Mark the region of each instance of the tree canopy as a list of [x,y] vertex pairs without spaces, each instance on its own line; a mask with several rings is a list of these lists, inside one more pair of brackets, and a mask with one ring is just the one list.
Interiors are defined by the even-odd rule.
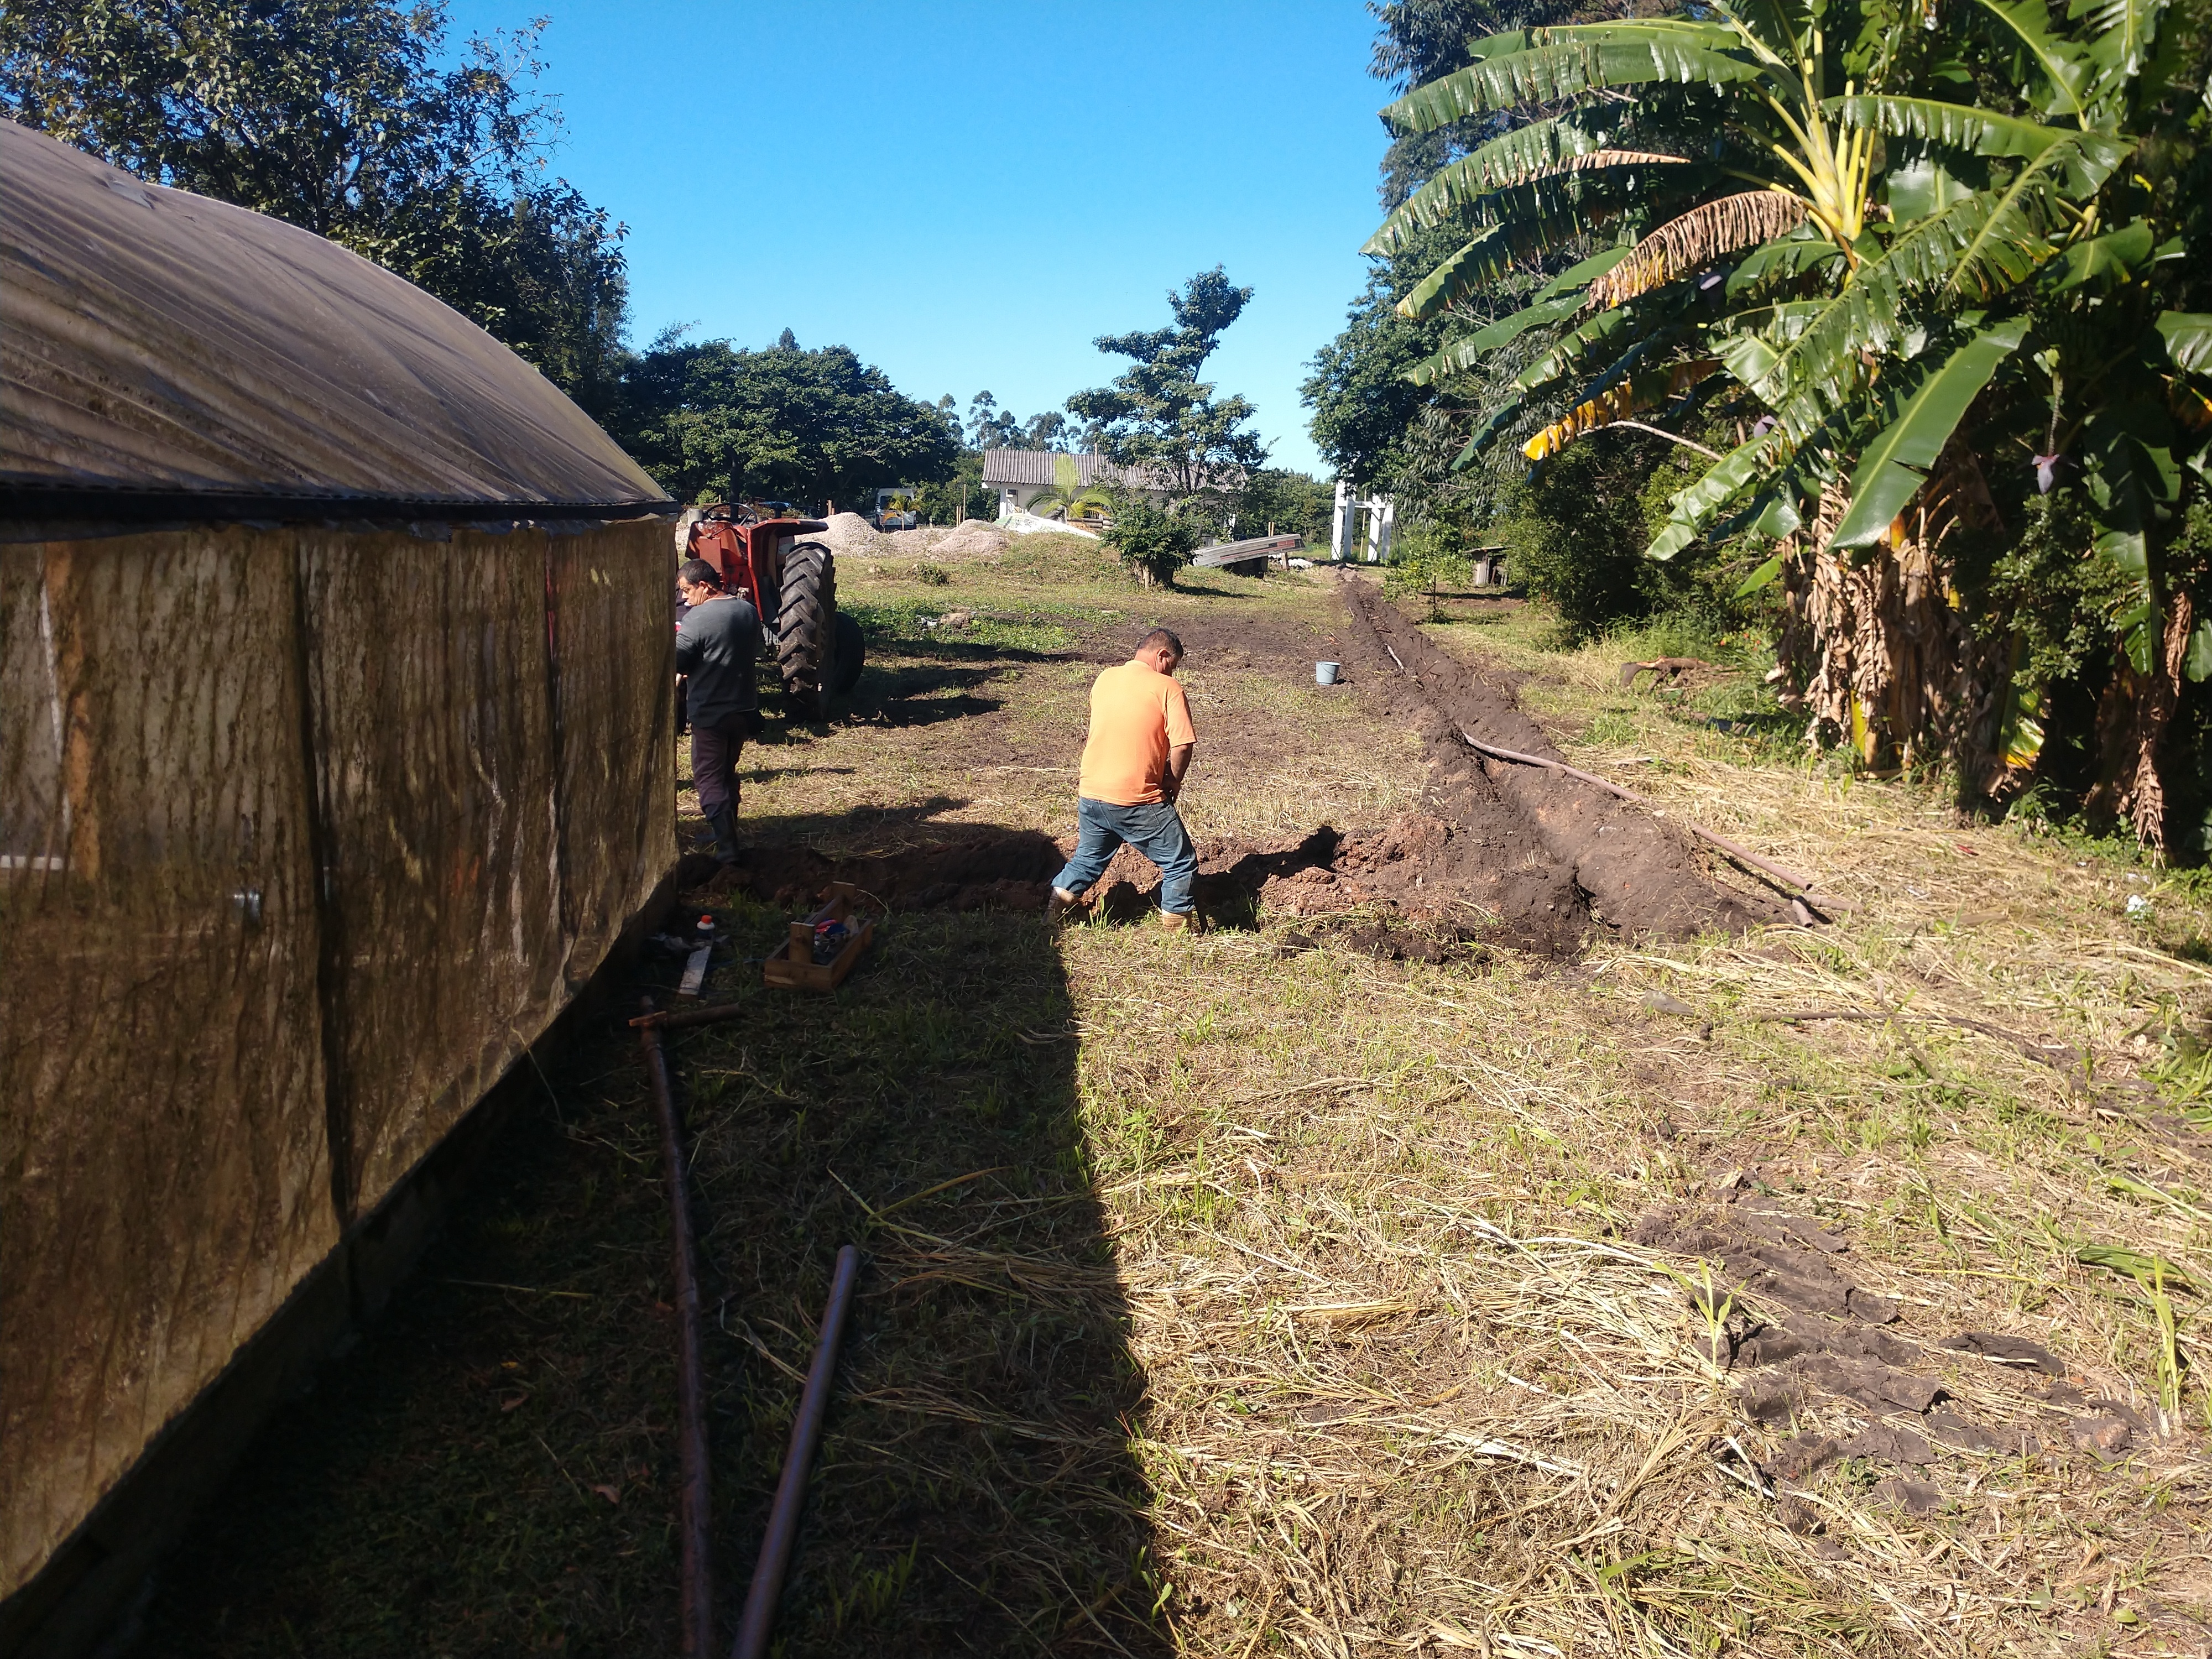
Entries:
[[[2207,21],[2200,1],[2114,0],[2056,14],[2038,0],[1834,0],[1822,7],[1711,0],[1676,15],[1503,30],[1466,45],[1466,63],[1408,91],[1383,113],[1400,135],[1454,134],[1453,153],[1393,210],[1364,251],[1388,258],[1421,249],[1430,268],[1395,303],[1401,320],[1445,324],[1445,343],[1405,374],[1465,410],[1461,467],[1509,441],[1539,466],[1607,431],[1668,437],[1711,459],[1674,491],[1649,550],[1659,560],[1750,537],[1773,550],[1741,591],[1783,579],[1793,608],[1785,636],[1820,736],[1847,740],[1868,760],[1946,751],[1983,787],[2014,787],[2035,767],[2052,697],[2036,611],[2003,568],[2022,526],[2079,526],[2078,566],[2044,574],[2103,608],[2116,654],[2108,665],[2065,659],[2103,707],[2073,732],[2101,796],[2157,848],[2168,841],[2163,742],[2185,686],[2212,675],[2212,629],[2198,606],[2212,553],[2203,492],[2212,425],[2212,161],[2206,154]],[[1910,591],[1951,597],[1908,622],[1897,614],[1897,562],[1921,569]],[[2015,631],[2018,668],[1976,630]],[[1949,562],[1978,544],[1984,572]],[[1947,656],[1906,663],[1940,636]]]
[[1145,469],[1165,480],[1174,496],[1182,500],[1222,486],[1225,475],[1258,468],[1267,455],[1258,434],[1241,429],[1256,410],[1241,395],[1216,398],[1214,385],[1197,379],[1202,366],[1249,301],[1253,289],[1232,287],[1218,266],[1197,275],[1167,296],[1173,320],[1168,328],[1097,338],[1100,351],[1133,359],[1133,366],[1108,386],[1080,392],[1066,400],[1069,412],[1093,425],[1098,448],[1115,462]]
[[169,0],[158,7],[125,0],[9,0],[0,10],[0,112],[145,178],[281,217],[344,245],[435,294],[531,361],[596,414],[604,410],[618,364],[627,291],[621,228],[545,167],[560,123],[553,105],[533,94],[538,25],[466,41],[456,65],[443,66],[448,29],[443,0]]
[[810,506],[831,501],[865,511],[877,489],[949,478],[960,450],[940,407],[900,394],[884,374],[842,345],[806,350],[787,331],[776,343],[761,351],[738,348],[726,340],[686,342],[672,331],[658,339],[629,367],[609,428],[670,494],[682,501],[787,500]]

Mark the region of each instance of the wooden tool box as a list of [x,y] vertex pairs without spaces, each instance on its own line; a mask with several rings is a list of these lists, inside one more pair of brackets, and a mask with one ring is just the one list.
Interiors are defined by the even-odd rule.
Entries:
[[863,921],[852,931],[836,957],[828,963],[817,963],[812,957],[816,925],[824,921],[852,921],[854,900],[860,895],[848,883],[831,883],[824,890],[825,903],[811,915],[790,924],[789,942],[782,953],[769,957],[763,965],[763,980],[768,985],[826,990],[835,988],[848,975],[873,937],[873,921]]

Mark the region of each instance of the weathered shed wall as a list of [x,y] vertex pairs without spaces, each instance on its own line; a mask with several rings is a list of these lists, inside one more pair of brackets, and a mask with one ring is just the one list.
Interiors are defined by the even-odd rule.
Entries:
[[22,1587],[249,1339],[553,1020],[672,862],[672,623],[665,524],[646,519],[561,532],[218,526],[0,547],[0,1599]]

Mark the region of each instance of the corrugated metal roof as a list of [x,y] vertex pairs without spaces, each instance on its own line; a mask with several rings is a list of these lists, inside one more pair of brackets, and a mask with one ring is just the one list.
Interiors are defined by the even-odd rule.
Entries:
[[[1023,449],[987,449],[983,456],[982,481],[988,484],[1022,486],[1052,486],[1055,481],[1055,463],[1064,453]],[[1075,462],[1080,484],[1085,488],[1101,481],[1119,482],[1127,471],[1094,452],[1067,457]]]
[[14,123],[0,121],[0,492],[7,514],[110,509],[137,498],[174,504],[254,501],[449,507],[459,513],[554,507],[631,513],[668,507],[665,492],[563,393],[508,349],[428,293],[343,248],[289,223],[192,194],[150,185]]
[[[987,486],[1048,487],[1055,484],[1055,462],[1061,458],[1074,459],[1081,488],[1097,483],[1126,483],[1139,489],[1173,493],[1171,478],[1152,469],[1127,467],[1110,462],[1097,453],[1085,453],[1070,457],[1057,452],[1018,449],[988,449],[983,452],[982,481]],[[1242,486],[1245,479],[1242,469],[1223,468],[1209,475],[1212,488],[1232,490]]]

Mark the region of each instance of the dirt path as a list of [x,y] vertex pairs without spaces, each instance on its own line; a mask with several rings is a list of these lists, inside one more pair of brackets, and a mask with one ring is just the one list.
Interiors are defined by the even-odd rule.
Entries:
[[1356,665],[1393,713],[1411,716],[1419,726],[1461,837],[1483,848],[1494,844],[1521,869],[1545,872],[1553,884],[1566,883],[1589,915],[1621,932],[1676,939],[1716,930],[1735,932],[1784,917],[1779,902],[1724,889],[1711,879],[1676,831],[1632,805],[1562,775],[1475,756],[1460,738],[1461,731],[1495,746],[1554,759],[1562,758],[1540,726],[1521,710],[1509,686],[1442,651],[1369,584],[1349,579],[1343,597],[1355,624],[1344,631],[1364,658]]

